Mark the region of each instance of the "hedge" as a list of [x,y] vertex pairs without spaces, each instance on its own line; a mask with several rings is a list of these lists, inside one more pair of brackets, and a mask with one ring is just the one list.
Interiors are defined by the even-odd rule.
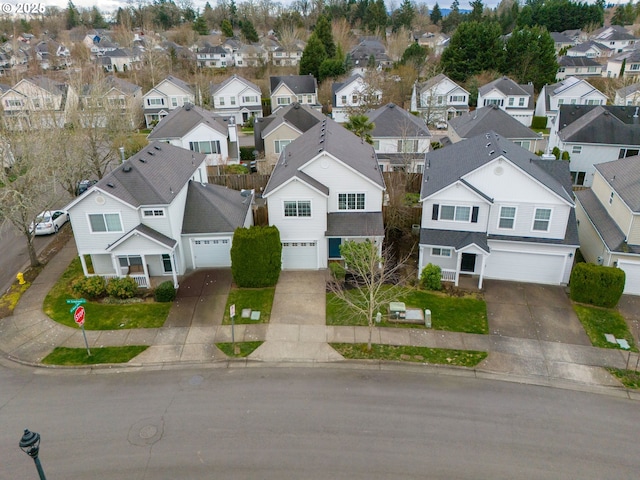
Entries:
[[241,146],[240,149],[240,159],[243,161],[251,161],[255,160],[255,156],[253,152],[254,152],[255,148],[254,146]]
[[534,116],[532,119],[531,128],[534,129],[545,129],[547,126],[547,117],[545,116]]
[[625,272],[619,268],[613,267],[607,267],[589,263],[577,263],[573,269],[570,280],[570,296],[573,301],[589,304],[601,307],[612,308],[616,306],[623,292],[625,283]]
[[274,226],[253,226],[249,228],[239,228],[235,230],[231,250],[231,269],[234,282],[240,287],[255,288],[273,286],[277,283],[281,269],[282,246],[278,229]]

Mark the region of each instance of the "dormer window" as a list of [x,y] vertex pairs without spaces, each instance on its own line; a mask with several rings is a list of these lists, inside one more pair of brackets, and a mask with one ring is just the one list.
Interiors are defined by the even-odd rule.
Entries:
[[151,218],[164,217],[165,215],[164,210],[162,209],[144,209],[143,212],[143,216],[146,218]]

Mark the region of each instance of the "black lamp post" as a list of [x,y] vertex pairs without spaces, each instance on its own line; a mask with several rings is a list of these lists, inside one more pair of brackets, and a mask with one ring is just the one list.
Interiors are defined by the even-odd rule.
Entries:
[[38,457],[39,451],[40,438],[40,434],[25,429],[22,437],[19,444],[20,448],[28,455],[33,459],[37,469],[40,479],[41,480],[46,480],[46,478],[39,459]]

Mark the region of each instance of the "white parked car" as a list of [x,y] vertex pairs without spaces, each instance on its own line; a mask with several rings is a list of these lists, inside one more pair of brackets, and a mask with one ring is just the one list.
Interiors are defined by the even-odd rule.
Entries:
[[69,221],[69,215],[67,211],[63,210],[56,210],[52,211],[45,211],[39,214],[36,218],[35,224],[35,228],[33,222],[30,227],[30,231],[36,235],[43,235],[57,233],[64,224]]

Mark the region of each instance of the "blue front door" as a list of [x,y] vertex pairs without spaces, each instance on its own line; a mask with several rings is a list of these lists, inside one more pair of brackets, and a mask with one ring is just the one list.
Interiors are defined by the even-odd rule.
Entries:
[[340,247],[342,239],[340,238],[329,238],[329,258],[334,259],[341,258],[340,249]]

